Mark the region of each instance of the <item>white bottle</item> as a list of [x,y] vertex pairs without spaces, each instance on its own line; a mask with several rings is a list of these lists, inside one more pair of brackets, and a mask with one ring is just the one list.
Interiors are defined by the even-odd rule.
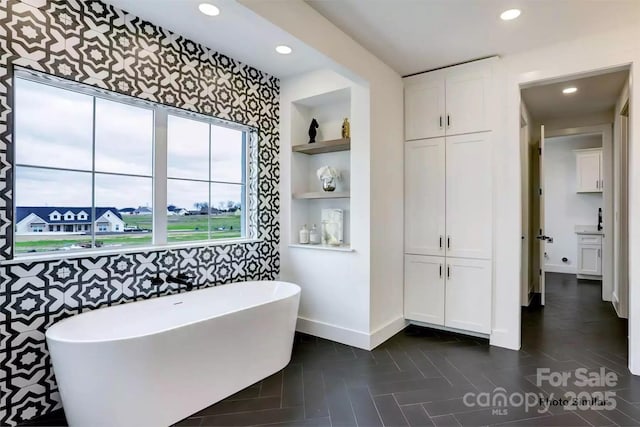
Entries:
[[320,244],[321,237],[316,225],[315,223],[309,233],[309,239],[311,244]]
[[302,244],[309,244],[309,240],[310,234],[306,224],[305,223],[300,230],[299,235],[299,243]]

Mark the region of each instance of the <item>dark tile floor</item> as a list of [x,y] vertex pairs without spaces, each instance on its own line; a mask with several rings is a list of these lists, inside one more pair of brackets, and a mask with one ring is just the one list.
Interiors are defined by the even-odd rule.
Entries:
[[[282,371],[180,422],[179,426],[229,426],[252,425],[321,426],[446,426],[506,424],[511,425],[562,425],[577,426],[640,425],[640,378],[630,376],[626,367],[627,322],[617,318],[610,304],[600,301],[600,282],[578,281],[571,275],[548,274],[546,307],[535,306],[523,309],[522,350],[518,352],[492,347],[484,340],[411,326],[371,352],[304,335],[296,336],[291,363]],[[566,392],[567,393],[614,391],[615,410],[567,409],[560,405],[550,406],[548,412],[540,413],[539,399],[561,398]],[[587,368],[589,372],[597,372],[601,368],[617,377],[616,385],[609,387],[579,387],[574,384],[576,368]],[[551,372],[567,372],[573,374],[567,384],[555,388],[547,383],[536,385],[536,368],[549,368]],[[515,404],[504,406],[468,406],[463,397],[468,393],[467,402],[477,402],[476,398],[495,395],[494,390],[501,386]],[[52,418],[37,420],[38,425],[64,425],[63,415],[59,413]],[[518,396],[533,396],[537,396],[528,410],[518,404]]]

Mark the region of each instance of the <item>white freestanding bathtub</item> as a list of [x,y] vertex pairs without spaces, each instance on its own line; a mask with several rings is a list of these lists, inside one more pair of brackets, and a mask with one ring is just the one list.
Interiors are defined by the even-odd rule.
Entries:
[[46,337],[67,420],[71,426],[165,426],[176,422],[282,369],[290,360],[301,289],[296,285],[284,282],[259,281],[230,284],[91,311],[58,322],[47,330]]

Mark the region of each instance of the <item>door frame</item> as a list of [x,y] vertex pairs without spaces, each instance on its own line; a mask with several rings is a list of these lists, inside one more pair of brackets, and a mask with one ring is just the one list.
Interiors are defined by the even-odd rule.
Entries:
[[545,130],[545,139],[568,136],[586,135],[599,135],[602,140],[604,173],[603,206],[603,224],[602,255],[602,300],[612,302],[614,261],[613,255],[614,241],[614,226],[613,183],[613,123],[600,125],[549,130]]
[[[507,111],[505,135],[508,141],[518,141],[521,95],[521,90],[530,86],[607,73],[622,70],[629,70],[630,76],[629,96],[631,107],[629,127],[629,187],[630,191],[629,208],[630,227],[629,240],[629,259],[633,257],[636,252],[640,252],[640,234],[636,230],[636,226],[640,227],[640,222],[631,220],[640,212],[640,198],[633,197],[633,190],[640,187],[640,167],[635,167],[640,161],[640,150],[635,150],[635,129],[640,129],[640,111],[633,108],[633,99],[640,99],[640,85],[632,83],[640,80],[640,68],[633,55],[626,52],[616,52],[605,59],[592,54],[583,61],[563,62],[540,68],[540,63],[524,62],[516,66],[508,67],[505,72],[507,78],[506,97]],[[519,350],[521,344],[521,331],[520,286],[515,289],[501,284],[494,287],[494,326],[490,344]],[[629,263],[629,325],[628,368],[633,375],[640,375],[640,326],[637,320],[640,315],[640,292],[635,293],[634,277],[640,276],[640,266]],[[503,243],[511,250],[519,250],[520,230],[521,210],[523,206],[518,202],[501,221],[508,219],[512,227],[510,232],[498,233],[494,237],[498,244]],[[521,179],[520,165],[516,164],[512,171],[496,174],[496,179],[501,180],[510,179],[517,180]],[[515,270],[504,268],[495,272],[499,276],[507,275],[517,280],[519,269]],[[509,299],[508,310],[496,310],[496,299]],[[517,186],[511,186],[507,191],[519,193],[520,187],[519,181]],[[510,157],[517,158],[517,153],[511,152],[516,148],[508,148]]]

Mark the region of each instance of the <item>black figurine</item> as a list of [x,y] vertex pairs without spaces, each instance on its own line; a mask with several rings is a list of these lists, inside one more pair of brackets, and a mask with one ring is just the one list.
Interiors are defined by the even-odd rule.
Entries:
[[319,125],[315,118],[313,118],[310,125],[308,133],[309,135],[309,143],[313,143],[316,142],[315,140],[317,133],[316,129],[320,126]]

